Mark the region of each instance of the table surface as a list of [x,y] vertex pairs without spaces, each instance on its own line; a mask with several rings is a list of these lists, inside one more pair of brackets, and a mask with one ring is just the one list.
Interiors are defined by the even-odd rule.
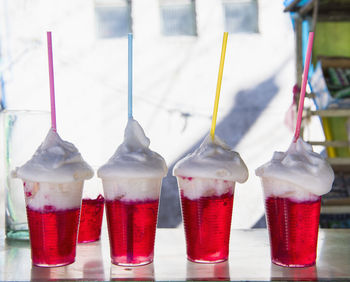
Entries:
[[253,281],[286,280],[333,280],[350,279],[350,230],[340,229],[321,229],[319,233],[317,266],[295,269],[277,266],[270,262],[268,234],[266,229],[232,230],[231,235],[229,262],[214,264],[198,264],[187,261],[185,253],[185,244],[183,228],[174,229],[157,229],[154,263],[139,267],[120,267],[110,263],[108,237],[106,230],[103,230],[100,242],[78,244],[76,262],[68,266],[53,268],[45,268],[35,267],[31,265],[29,242],[6,240],[0,237],[0,280],[19,281],[39,280],[43,281],[50,280],[155,280],[163,281],[168,280],[216,280],[233,281],[248,280]]

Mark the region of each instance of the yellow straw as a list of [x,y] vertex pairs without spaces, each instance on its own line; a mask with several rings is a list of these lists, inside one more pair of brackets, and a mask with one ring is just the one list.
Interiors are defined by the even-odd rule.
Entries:
[[224,32],[222,47],[221,54],[220,64],[218,78],[214,106],[212,121],[212,123],[210,133],[212,140],[214,140],[216,124],[218,108],[220,94],[222,78],[223,74],[224,63],[226,50],[227,40],[228,36],[228,32]]

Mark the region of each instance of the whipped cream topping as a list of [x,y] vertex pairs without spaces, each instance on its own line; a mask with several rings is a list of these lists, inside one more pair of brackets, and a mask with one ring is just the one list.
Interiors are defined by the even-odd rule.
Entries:
[[31,159],[22,166],[18,168],[13,172],[13,176],[20,178],[26,181],[56,183],[64,183],[84,180],[93,177],[93,170],[83,159],[76,147],[71,143],[62,140],[58,134],[52,129],[50,129],[44,141],[36,151]]
[[243,183],[248,179],[248,169],[238,153],[234,151],[227,145],[217,137],[215,136],[214,140],[209,136],[207,136],[199,148],[176,163],[173,172],[175,176],[219,179]]
[[155,200],[159,199],[162,181],[162,178],[121,178],[117,179],[112,179],[114,180],[104,179],[102,180],[103,184],[104,194],[106,200],[109,201],[117,200],[124,201],[140,201]]
[[296,143],[292,143],[287,151],[288,152],[275,152],[271,161],[270,161],[256,169],[256,175],[262,178],[265,183],[269,186],[274,186],[273,183],[278,184],[269,192],[276,195],[276,196],[284,194],[292,195],[295,194],[300,198],[304,191],[304,194],[311,193],[318,196],[324,195],[331,190],[334,179],[334,173],[329,163],[319,154],[312,151],[312,146],[305,142],[300,137]]
[[124,141],[117,149],[115,153],[106,164],[99,168],[97,173],[99,178],[106,179],[131,178],[163,178],[167,172],[167,167],[164,159],[157,153],[149,149],[150,141],[146,136],[143,129],[137,121],[133,119],[129,119],[124,134]]
[[178,185],[181,190],[181,195],[192,200],[195,200],[204,197],[220,196],[228,193],[233,194],[235,186],[235,181],[230,181],[219,179],[213,179],[193,177],[177,177]]
[[82,193],[83,189],[83,181],[77,181],[69,183],[55,183],[37,182],[25,181],[24,184],[24,190],[26,203],[27,207],[37,211],[46,212],[52,212],[60,210],[67,210],[77,208],[79,208],[81,204]]

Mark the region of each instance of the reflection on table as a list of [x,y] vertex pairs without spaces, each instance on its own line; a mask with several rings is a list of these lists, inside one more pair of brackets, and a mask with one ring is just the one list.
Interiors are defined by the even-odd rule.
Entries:
[[105,227],[101,236],[101,241],[83,244],[78,244],[75,263],[67,266],[51,268],[32,267],[29,242],[6,240],[0,237],[0,281],[25,281],[34,280],[38,281],[59,280],[90,280],[98,281],[113,280],[117,281],[126,280],[178,280],[182,281],[191,280],[233,281],[250,280],[256,281],[283,280],[336,280],[350,280],[350,230],[344,229],[321,229],[319,234],[318,247],[318,258],[315,266],[304,268],[287,268],[271,264],[268,234],[266,229],[245,230],[232,230],[230,245],[230,256],[228,261],[216,264],[199,264],[187,261],[184,233],[182,229],[158,229],[156,237],[155,259],[153,263],[138,267],[124,267],[111,264],[110,260],[108,236]]
[[230,281],[230,274],[229,265],[228,261],[223,262],[214,264],[201,264],[188,261],[187,262],[187,271],[186,278],[190,281],[197,280],[202,281],[200,280],[215,281]]
[[112,263],[110,270],[110,280],[113,281],[123,281],[127,280],[142,281],[153,281],[154,279],[154,265],[155,264],[151,263],[150,264],[141,266],[133,267],[126,267],[114,265]]
[[106,279],[102,254],[101,246],[101,242],[96,242],[82,244],[78,244],[77,248],[77,252],[76,259],[75,263],[63,267],[59,267],[47,268],[41,267],[31,266],[31,280],[53,280],[72,279],[76,279],[89,280],[93,278],[95,280],[104,280]]
[[271,280],[277,280],[286,279],[294,281],[306,280],[309,281],[318,281],[317,268],[316,266],[301,268],[293,268],[281,267],[274,264],[271,264]]

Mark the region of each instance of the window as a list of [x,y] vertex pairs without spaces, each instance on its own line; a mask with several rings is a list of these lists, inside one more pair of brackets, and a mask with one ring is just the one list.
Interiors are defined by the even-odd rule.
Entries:
[[111,38],[122,37],[127,36],[128,32],[132,32],[131,6],[131,0],[96,0],[95,3],[96,29],[98,38]]
[[168,36],[184,35],[189,36],[197,36],[196,17],[195,0],[160,0],[160,8],[162,24],[162,31],[163,35]]
[[250,33],[254,33],[258,32],[258,9],[257,0],[223,0],[223,4],[225,19],[225,30],[231,33],[238,33],[243,32]]

